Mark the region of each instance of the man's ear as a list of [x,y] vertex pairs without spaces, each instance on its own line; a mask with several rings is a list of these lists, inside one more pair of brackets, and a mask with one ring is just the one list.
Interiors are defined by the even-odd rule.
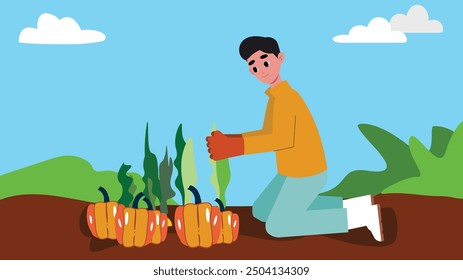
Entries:
[[285,58],[285,54],[282,52],[279,53],[277,59],[278,57],[278,61],[279,59],[282,64]]

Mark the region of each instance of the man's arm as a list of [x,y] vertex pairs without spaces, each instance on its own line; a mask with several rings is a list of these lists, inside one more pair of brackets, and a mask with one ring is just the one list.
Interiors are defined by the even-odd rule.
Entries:
[[217,160],[247,154],[259,153],[279,150],[294,147],[294,139],[296,120],[292,105],[286,102],[280,101],[269,106],[265,119],[263,129],[251,132],[240,134],[224,134],[219,131],[212,132],[212,135],[206,138],[208,149],[212,159]]
[[251,132],[243,134],[244,144],[245,149],[244,153],[247,154],[259,153],[279,150],[294,147],[294,139],[296,120],[293,104],[291,104],[285,100],[278,100],[269,107],[264,124],[264,128],[261,130]]

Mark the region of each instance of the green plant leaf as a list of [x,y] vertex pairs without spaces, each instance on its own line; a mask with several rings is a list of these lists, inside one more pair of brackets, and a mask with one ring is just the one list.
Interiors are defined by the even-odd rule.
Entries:
[[[220,197],[221,195],[220,185],[219,184],[217,170],[217,162],[213,160],[209,157],[209,162],[212,168],[212,173],[210,179],[211,184],[214,188],[216,192],[217,197]],[[211,132],[216,130],[216,125],[214,122],[211,129]]]
[[144,171],[143,182],[144,180],[145,186],[144,195],[148,198],[153,205],[154,208],[157,197],[161,201],[162,199],[162,195],[161,191],[158,170],[158,162],[156,156],[150,150],[149,144],[149,140],[148,123],[146,127],[145,138],[145,155],[143,163]]
[[409,143],[410,150],[413,157],[417,165],[420,172],[420,174],[424,172],[428,172],[427,168],[432,165],[432,161],[437,158],[437,157],[432,154],[416,137],[411,137]]
[[160,185],[162,194],[162,198],[160,201],[160,210],[164,213],[168,214],[168,209],[167,205],[168,199],[169,199],[175,196],[175,192],[173,190],[171,185],[171,181],[173,170],[173,164],[172,159],[168,157],[168,151],[167,146],[165,154],[163,161],[162,159],[159,169]]
[[210,182],[213,187],[215,190],[217,197],[220,197],[221,193],[221,192],[218,180],[217,169],[217,162],[209,158],[209,161],[211,165],[212,169],[212,173],[210,177]]
[[447,153],[445,154],[445,158],[451,163],[455,163],[455,164],[459,162],[463,159],[463,121],[455,130],[455,131],[450,140],[447,149]]
[[231,177],[230,167],[228,158],[223,160],[217,161],[216,165],[217,169],[218,181],[220,189],[220,194],[218,197],[223,203],[226,208],[227,203],[226,202],[226,190],[229,184]]
[[176,167],[177,171],[177,176],[175,180],[175,185],[177,189],[178,189],[182,198],[182,205],[186,204],[185,203],[185,189],[189,186],[184,186],[183,184],[182,173],[182,161],[184,150],[186,143],[183,137],[182,127],[182,123],[178,127],[175,138],[175,142],[176,152],[177,152],[176,157],[174,161],[174,166]]
[[[189,138],[185,146],[181,162],[182,170],[182,176],[183,186],[196,186],[197,180],[197,176],[194,155],[193,142],[192,138]],[[191,203],[192,201],[191,193],[184,189],[185,197],[185,203]]]
[[432,142],[430,150],[434,155],[440,158],[443,157],[447,149],[450,140],[454,132],[450,129],[438,126],[434,126],[432,129]]
[[118,180],[122,187],[122,192],[121,196],[118,201],[119,204],[123,204],[126,207],[130,207],[132,202],[134,198],[134,193],[137,187],[134,183],[134,180],[132,176],[128,176],[127,173],[130,170],[131,166],[130,165],[126,165],[123,163],[120,168],[118,174]]

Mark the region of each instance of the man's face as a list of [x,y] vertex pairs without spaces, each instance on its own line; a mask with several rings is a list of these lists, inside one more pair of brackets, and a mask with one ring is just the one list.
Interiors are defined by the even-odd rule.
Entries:
[[249,71],[255,76],[262,82],[268,84],[272,84],[278,79],[281,65],[284,60],[284,54],[280,52],[277,58],[273,53],[266,53],[259,50],[252,55],[246,60],[249,66]]

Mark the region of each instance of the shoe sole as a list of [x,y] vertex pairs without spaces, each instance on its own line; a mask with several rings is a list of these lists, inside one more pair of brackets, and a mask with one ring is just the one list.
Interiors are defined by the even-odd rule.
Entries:
[[379,204],[377,204],[378,211],[378,215],[380,227],[381,240],[378,242],[384,242],[384,237],[383,228],[381,208]]

